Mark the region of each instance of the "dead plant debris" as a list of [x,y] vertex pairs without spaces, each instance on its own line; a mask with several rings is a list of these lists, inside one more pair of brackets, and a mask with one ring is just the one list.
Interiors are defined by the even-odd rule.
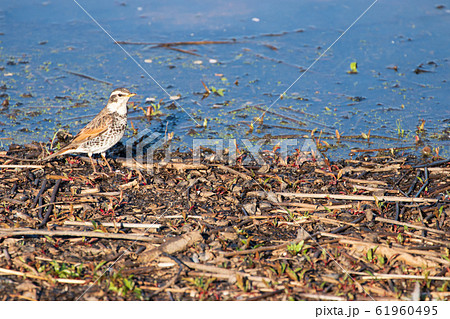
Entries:
[[[110,163],[116,170],[115,174],[101,173],[94,175],[82,157],[65,157],[49,163],[33,163],[28,160],[42,155],[38,144],[21,146],[13,145],[8,152],[0,152],[0,279],[2,300],[415,300],[450,300],[450,231],[449,214],[450,166],[448,161],[432,162],[409,155],[396,156],[358,154],[352,159],[330,162],[304,158],[298,154],[281,159],[277,152],[263,154],[266,165],[242,165],[239,156],[236,165],[228,165],[226,161],[203,153],[201,164],[192,163],[192,153],[175,153],[170,163],[147,164],[118,157]],[[421,289],[418,295],[416,281]]]

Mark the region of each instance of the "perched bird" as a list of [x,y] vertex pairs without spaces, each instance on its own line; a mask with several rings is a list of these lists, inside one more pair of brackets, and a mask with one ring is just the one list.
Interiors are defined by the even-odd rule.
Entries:
[[85,126],[74,138],[69,144],[58,151],[43,159],[44,162],[60,155],[75,153],[87,153],[93,166],[94,172],[97,172],[94,163],[92,159],[92,155],[99,152],[112,173],[111,167],[105,157],[105,152],[110,148],[120,141],[124,134],[127,123],[127,103],[130,98],[136,94],[131,92],[125,88],[118,88],[113,91],[110,96],[107,104],[94,119]]

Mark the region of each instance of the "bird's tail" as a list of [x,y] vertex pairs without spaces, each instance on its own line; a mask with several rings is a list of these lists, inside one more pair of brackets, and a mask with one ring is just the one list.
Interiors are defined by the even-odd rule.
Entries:
[[69,152],[71,150],[67,148],[62,148],[61,150],[57,151],[50,155],[44,158],[39,160],[39,161],[44,162],[46,162],[58,156],[63,155]]

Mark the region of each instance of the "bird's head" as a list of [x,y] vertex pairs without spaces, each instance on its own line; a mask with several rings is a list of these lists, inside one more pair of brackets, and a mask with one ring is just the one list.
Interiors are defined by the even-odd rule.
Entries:
[[124,88],[118,88],[113,91],[110,96],[108,102],[107,106],[110,112],[116,112],[122,115],[128,114],[127,113],[127,103],[130,98],[135,95],[137,95],[135,93],[131,93],[128,89]]

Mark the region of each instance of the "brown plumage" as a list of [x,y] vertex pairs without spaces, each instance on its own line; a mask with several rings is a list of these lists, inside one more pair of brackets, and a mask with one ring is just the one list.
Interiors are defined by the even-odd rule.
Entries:
[[87,153],[90,158],[95,173],[96,171],[95,166],[92,159],[92,155],[99,152],[112,172],[111,168],[105,157],[105,152],[117,143],[122,138],[126,128],[127,120],[127,103],[130,97],[136,95],[125,88],[120,88],[114,90],[111,94],[107,104],[96,117],[83,128],[74,138],[69,144],[58,151],[43,159],[44,162],[60,155],[75,153]]

